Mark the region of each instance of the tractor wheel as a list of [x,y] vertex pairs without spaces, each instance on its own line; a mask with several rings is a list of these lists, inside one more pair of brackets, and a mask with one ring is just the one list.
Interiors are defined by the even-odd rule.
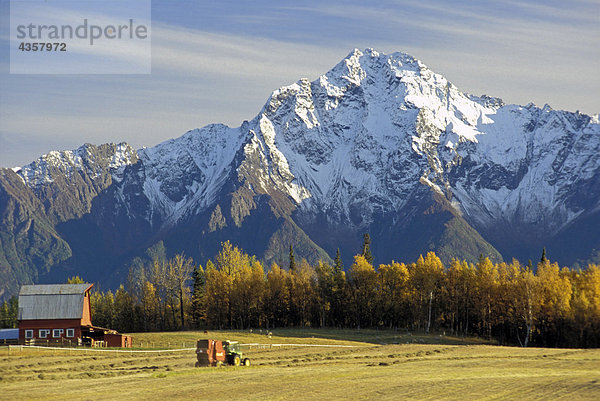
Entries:
[[251,363],[249,358],[245,358],[243,361],[243,365],[247,367],[250,366]]
[[199,362],[196,362],[195,365],[196,368],[200,367],[200,366]]
[[239,356],[237,355],[235,355],[233,359],[233,365],[236,366],[240,366],[241,362],[241,360]]

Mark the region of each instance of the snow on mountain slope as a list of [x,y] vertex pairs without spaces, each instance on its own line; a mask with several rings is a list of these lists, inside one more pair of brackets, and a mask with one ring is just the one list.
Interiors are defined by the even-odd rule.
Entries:
[[240,128],[230,128],[224,125],[216,124],[190,131],[178,139],[166,141],[152,148],[145,148],[138,151],[143,170],[137,174],[142,174],[143,193],[150,201],[152,210],[151,214],[158,213],[165,224],[172,225],[184,216],[200,211],[211,205],[231,172],[233,160],[248,134]]
[[[383,54],[371,49],[360,51],[356,49],[328,72],[314,81],[304,79],[274,91],[258,115],[238,128],[214,125],[190,131],[181,137],[138,151],[140,162],[125,175],[123,166],[133,164],[132,150],[125,144],[119,145],[108,166],[120,188],[115,195],[129,214],[142,214],[148,220],[170,225],[212,207],[229,179],[234,179],[234,186],[243,182],[253,194],[285,193],[301,214],[308,217],[323,212],[331,221],[359,228],[368,227],[377,213],[398,213],[420,195],[432,189],[450,201],[471,223],[480,228],[491,227],[498,222],[541,223],[544,228],[558,230],[583,213],[600,207],[598,189],[583,190],[600,172],[600,126],[598,118],[533,106],[504,105],[500,99],[485,96],[479,97],[464,94],[444,77],[431,71],[420,61],[404,53]],[[85,146],[73,152],[51,152],[18,172],[28,186],[34,187],[53,180],[51,165],[68,176],[83,168],[92,176],[97,173]],[[128,205],[127,190],[146,198],[150,210],[138,211]]]
[[83,172],[93,179],[98,177],[109,169],[117,179],[123,171],[124,166],[131,164],[137,160],[136,151],[129,145],[125,143],[114,145],[97,146],[86,144],[74,150],[58,151],[52,151],[42,156],[37,160],[23,167],[13,169],[23,180],[26,185],[33,189],[45,184],[53,183],[57,175],[69,179],[77,172]]
[[[275,147],[285,155],[295,182],[311,195],[299,205],[304,212],[323,211],[344,223],[361,226],[369,224],[375,210],[399,211],[419,187],[419,178],[424,177],[429,183],[444,172],[435,148],[441,131],[452,125],[456,134],[455,141],[475,140],[476,131],[463,121],[475,122],[494,111],[470,100],[459,92],[441,76],[433,73],[417,60],[405,54],[383,55],[373,50],[362,52],[356,50],[330,71],[312,83],[305,79],[274,92],[260,114],[261,121],[268,120],[273,128],[269,132],[271,148]],[[429,117],[430,130],[416,131],[415,122],[423,114]]]
[[423,183],[454,200],[467,217],[481,226],[493,225],[497,219],[527,223],[542,221],[547,228],[559,229],[581,213],[581,209],[567,202],[571,186],[600,173],[600,158],[594,156],[600,148],[600,125],[588,116],[553,110],[549,107],[504,105],[500,99],[465,95],[443,77],[431,71],[419,61],[401,52],[387,55],[368,49],[363,52],[356,50],[326,74],[313,82],[304,79],[275,91],[257,118],[254,128],[263,138],[273,165],[286,164],[282,168],[290,173],[287,177],[288,185],[296,184],[307,191],[308,197],[299,203],[297,187],[291,195],[305,212],[327,211],[344,222],[360,226],[367,226],[376,210],[400,210]]
[[[471,219],[484,226],[490,226],[499,221],[508,222],[516,221],[526,224],[537,223],[541,229],[559,230],[586,210],[589,202],[596,203],[589,211],[600,205],[594,194],[599,188],[588,188],[587,200],[574,198],[578,184],[586,188],[587,182],[600,174],[600,159],[597,154],[600,149],[600,125],[592,121],[590,117],[576,113],[554,111],[547,105],[542,110],[532,105],[524,107],[511,105],[500,108],[489,124],[482,124],[478,129],[483,135],[478,136],[478,145],[459,151],[466,166],[462,170],[469,170],[462,178],[458,178],[451,183],[455,195]],[[579,205],[582,200],[586,207]]]
[[2,230],[4,249],[10,249],[9,271],[28,271],[26,279],[0,274],[13,288],[42,274],[70,275],[83,265],[87,276],[103,280],[122,280],[133,260],[161,241],[167,254],[182,252],[202,262],[218,253],[221,241],[230,240],[266,262],[282,264],[292,244],[298,259],[325,260],[339,248],[348,267],[366,232],[371,233],[375,261],[415,260],[419,254],[433,249],[448,263],[453,257],[475,262],[481,253],[495,259],[534,259],[544,245],[561,264],[571,264],[600,248],[600,118],[543,107],[506,105],[498,98],[468,95],[412,57],[402,53],[385,54],[369,49],[356,50],[315,81],[303,79],[274,91],[256,117],[236,128],[215,124],[187,132],[184,136],[136,151],[126,144],[85,145],[73,151],[51,152],[22,168],[0,171],[0,214],[5,218]]

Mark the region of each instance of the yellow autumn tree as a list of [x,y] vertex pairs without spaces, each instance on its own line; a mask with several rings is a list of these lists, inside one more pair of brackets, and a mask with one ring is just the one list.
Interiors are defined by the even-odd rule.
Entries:
[[280,326],[284,326],[288,323],[287,318],[289,311],[290,296],[288,284],[289,275],[288,272],[281,268],[275,263],[273,263],[267,275],[265,294],[265,315],[267,328],[271,328]]
[[178,254],[167,262],[168,265],[167,270],[170,291],[172,292],[173,298],[179,300],[179,312],[181,329],[185,329],[185,304],[189,297],[190,293],[188,283],[191,279],[191,275],[194,269],[194,264],[192,258],[187,258],[182,254]]
[[454,258],[444,276],[443,291],[441,295],[446,312],[446,323],[450,323],[450,330],[454,335],[459,333],[466,335],[469,329],[469,324],[471,323],[470,316],[473,312],[473,302],[475,290],[475,269],[473,265],[465,261],[460,261]]
[[444,270],[443,264],[434,252],[429,252],[424,259],[421,254],[416,263],[411,265],[411,281],[415,291],[415,303],[417,304],[419,313],[419,326],[423,327],[428,334],[432,324],[432,317],[433,309],[436,298],[440,293]]
[[[519,342],[523,347],[527,347],[530,341],[534,327],[539,318],[541,307],[541,285],[539,279],[529,267],[524,267],[520,266],[519,273],[513,284],[512,291],[512,296],[514,304],[517,330],[517,338]],[[521,335],[525,336],[521,341]]]
[[574,323],[577,328],[578,345],[586,347],[600,345],[600,266],[593,264],[589,264],[586,269],[576,274],[574,278],[574,294],[572,302]]
[[316,283],[316,292],[317,296],[316,300],[318,311],[320,328],[331,324],[333,320],[331,310],[332,310],[334,289],[334,270],[332,266],[325,262],[320,261],[315,265]]
[[496,336],[502,344],[514,342],[513,333],[513,329],[520,324],[520,317],[517,313],[514,300],[515,294],[514,287],[521,273],[521,266],[517,260],[513,259],[512,263],[501,263],[497,265],[498,277],[498,284],[496,290],[496,295],[494,301],[496,314],[496,322],[499,327],[499,331]]
[[158,302],[154,285],[150,281],[145,281],[142,286],[141,291],[140,299],[143,315],[143,327],[145,331],[158,329],[160,324],[159,304]]
[[480,335],[485,335],[490,341],[492,336],[492,327],[496,322],[496,302],[498,295],[499,280],[497,266],[491,262],[488,257],[480,259],[476,266],[475,277],[475,286],[476,290],[475,303],[475,307],[478,313],[478,317],[480,324]]
[[288,281],[290,298],[289,304],[291,314],[295,324],[303,327],[309,324],[311,315],[312,304],[316,294],[314,290],[316,279],[316,275],[313,267],[304,259],[303,259],[293,272],[290,272]]
[[572,286],[566,270],[561,272],[557,263],[550,263],[547,259],[544,263],[539,263],[536,274],[540,283],[541,298],[540,301],[540,317],[538,325],[540,329],[544,345],[549,345],[556,346],[566,319],[570,315],[571,309]]
[[375,302],[377,293],[377,274],[372,266],[363,255],[356,255],[353,263],[349,270],[349,279],[350,295],[352,311],[355,323],[358,327],[365,326],[372,326],[374,319]]
[[255,260],[250,264],[243,265],[238,272],[233,278],[233,285],[231,297],[234,308],[234,316],[235,326],[242,328],[259,327],[261,320],[260,311],[263,302],[265,287],[264,271],[260,262]]
[[207,321],[210,326],[222,329],[225,325],[229,323],[230,298],[230,293],[232,282],[232,277],[222,270],[218,270],[209,259],[206,266],[206,282],[205,286],[206,296]]
[[383,323],[390,327],[390,328],[408,324],[409,296],[410,298],[409,281],[409,274],[407,266],[403,263],[398,263],[393,261],[389,264],[383,264],[379,266],[378,271],[378,314]]
[[226,306],[228,321],[228,327],[234,327],[234,320],[239,323],[239,312],[243,307],[242,305],[244,301],[239,294],[240,290],[238,286],[240,275],[252,266],[253,259],[236,246],[234,246],[228,241],[222,243],[222,248],[216,257],[216,268],[221,274],[223,281],[221,284],[226,293]]

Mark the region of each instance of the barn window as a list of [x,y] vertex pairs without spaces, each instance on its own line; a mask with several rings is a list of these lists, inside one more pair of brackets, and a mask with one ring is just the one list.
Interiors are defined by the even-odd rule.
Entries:
[[30,339],[33,338],[33,330],[25,330],[25,337],[26,339]]
[[74,337],[74,329],[72,328],[70,328],[66,330],[66,337]]
[[53,338],[57,338],[61,337],[64,331],[63,329],[53,329]]
[[49,336],[50,330],[48,329],[40,329],[39,332],[39,338],[47,338],[48,334]]

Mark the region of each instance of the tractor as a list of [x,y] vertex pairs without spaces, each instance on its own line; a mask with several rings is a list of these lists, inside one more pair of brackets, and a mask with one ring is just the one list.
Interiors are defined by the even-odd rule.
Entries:
[[243,358],[243,354],[240,348],[240,344],[236,341],[224,341],[223,344],[226,354],[226,360],[229,365],[239,366],[243,363],[243,366],[250,366],[250,358]]
[[250,360],[247,358],[243,358],[243,354],[240,348],[240,344],[236,341],[228,341],[212,340],[198,340],[196,350],[197,358],[196,367],[203,366],[219,366],[226,364],[236,366],[244,365],[245,366],[250,366]]

